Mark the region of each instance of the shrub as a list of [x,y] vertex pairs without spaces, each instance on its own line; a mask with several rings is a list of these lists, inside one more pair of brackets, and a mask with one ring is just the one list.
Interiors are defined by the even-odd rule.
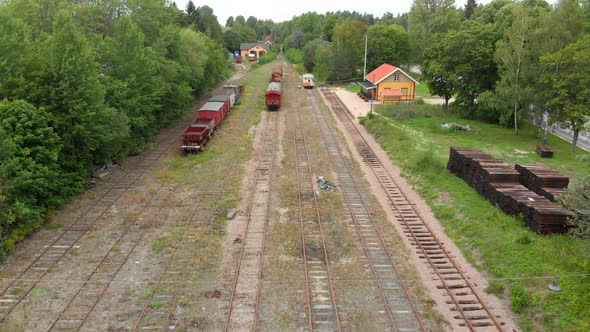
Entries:
[[420,97],[420,98],[415,99],[414,104],[419,105],[423,105],[425,104],[424,99]]
[[485,292],[489,294],[493,294],[500,298],[503,297],[504,292],[505,288],[504,284],[499,281],[493,280],[488,285],[485,290]]
[[511,290],[511,302],[512,310],[517,313],[522,313],[527,306],[529,305],[530,301],[529,296],[525,289],[521,286],[514,286]]
[[258,60],[258,64],[262,65],[273,61],[277,58],[277,54],[273,52],[268,52],[261,56]]

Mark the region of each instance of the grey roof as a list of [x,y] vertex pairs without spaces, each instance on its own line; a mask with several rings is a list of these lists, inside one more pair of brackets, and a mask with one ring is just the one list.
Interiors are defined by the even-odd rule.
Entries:
[[270,82],[268,86],[266,91],[268,92],[270,91],[277,90],[275,91],[281,92],[281,83],[275,82]]
[[230,99],[230,95],[226,94],[220,94],[218,95],[213,96],[207,100],[210,102],[224,102]]
[[222,102],[207,102],[206,104],[202,106],[199,110],[210,111],[219,111],[224,105],[224,103]]
[[255,46],[258,45],[263,48],[267,50],[267,51],[269,50],[269,46],[265,44],[257,43],[241,43],[240,46],[240,50],[246,50],[250,49]]
[[363,88],[368,90],[370,89],[374,89],[375,86],[370,82],[368,81],[362,81],[364,82],[359,82],[359,83]]

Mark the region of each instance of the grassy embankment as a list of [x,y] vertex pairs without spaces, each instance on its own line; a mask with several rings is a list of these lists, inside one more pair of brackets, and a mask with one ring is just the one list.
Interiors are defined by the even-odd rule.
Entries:
[[[590,276],[580,276],[590,274],[590,241],[579,239],[566,235],[541,236],[526,228],[518,218],[507,216],[479,195],[462,180],[446,170],[450,146],[471,146],[478,147],[498,158],[511,163],[544,163],[574,178],[578,174],[590,174],[590,155],[580,149],[576,157],[572,154],[570,144],[554,136],[550,137],[548,143],[555,151],[554,159],[540,159],[534,152],[537,141],[534,137],[534,127],[523,128],[520,136],[515,136],[512,130],[494,125],[454,118],[441,112],[439,106],[413,104],[378,107],[379,112],[387,118],[379,116],[363,121],[366,126],[427,201],[449,235],[460,247],[472,264],[489,275],[490,285],[486,290],[512,302],[512,310],[518,314],[520,327],[525,331],[550,330],[588,330],[590,326]],[[451,121],[469,124],[474,130],[470,133],[440,129],[440,124]],[[552,276],[559,276],[559,283],[563,290],[560,294],[551,292],[546,288],[552,280]]]

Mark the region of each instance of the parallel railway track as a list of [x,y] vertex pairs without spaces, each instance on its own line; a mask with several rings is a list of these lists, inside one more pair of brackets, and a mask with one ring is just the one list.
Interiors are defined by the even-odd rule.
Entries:
[[130,165],[130,171],[124,174],[120,174],[114,185],[105,192],[39,254],[24,270],[20,271],[17,275],[0,294],[0,323],[4,320],[12,311],[52,269],[80,240],[86,234],[90,231],[95,223],[102,218],[119,199],[135,185],[137,181],[153,167],[178,141],[179,132],[190,122],[186,121],[172,129],[168,135],[160,141],[156,148],[152,150],[135,165]]
[[453,319],[461,320],[458,325],[473,331],[479,328],[488,330],[491,328],[502,332],[502,324],[478,293],[474,286],[430,228],[424,221],[412,203],[402,191],[392,175],[388,172],[354,123],[354,117],[334,92],[324,88],[322,92],[331,105],[334,112],[346,128],[364,162],[369,166],[389,199],[391,207],[397,219],[401,224],[412,245],[416,247],[418,253],[435,275],[441,284],[437,288],[443,290],[448,294],[449,299],[447,303],[456,314]]
[[[309,331],[342,331],[337,307],[333,275],[330,264],[317,198],[314,192],[313,179],[305,129],[301,122],[300,114],[297,110],[290,113],[292,119],[293,139],[296,163],[298,210],[298,218],[300,225],[303,261],[306,288],[305,292]],[[316,248],[310,248],[307,244],[313,244],[322,247],[318,256]],[[304,196],[314,198],[305,200]]]
[[[96,222],[105,216],[112,206],[127,192],[168,152],[174,150],[178,142],[180,133],[192,120],[192,116],[186,118],[179,124],[168,130],[166,134],[150,152],[127,166],[131,171],[118,173],[113,185],[106,190],[85,210],[76,219],[21,271],[8,284],[0,294],[0,322],[4,321],[17,305],[23,301],[30,293],[50,272],[93,227]],[[161,202],[160,198],[153,195],[148,202],[125,229],[117,240],[73,297],[51,325],[50,329],[79,329],[98,302],[114,277],[125,263],[130,254],[142,238],[144,232],[132,232],[136,237],[131,243],[131,247],[122,252],[117,250],[115,254],[113,249],[132,228],[138,226],[137,219],[153,202]],[[229,80],[233,82],[244,74],[245,70],[241,70]]]
[[238,259],[234,271],[235,277],[232,288],[223,329],[225,331],[253,331],[257,329],[259,317],[260,287],[262,280],[264,253],[264,245],[266,238],[271,194],[272,190],[273,168],[276,157],[276,150],[278,143],[278,112],[268,112],[262,139],[263,146],[255,172],[254,186],[247,213],[246,226]]
[[352,223],[357,234],[356,243],[363,251],[366,258],[366,266],[372,276],[378,292],[378,297],[383,305],[383,310],[379,312],[378,321],[385,326],[389,326],[391,331],[426,331],[414,300],[400,276],[393,254],[386,244],[383,236],[376,225],[364,196],[337,142],[334,134],[327,120],[324,116],[320,108],[316,93],[312,90],[306,92],[309,99],[330,157],[331,162],[337,174],[341,192]]
[[[182,231],[173,247],[163,271],[156,282],[150,295],[145,303],[138,319],[134,325],[133,331],[167,330],[175,327],[178,319],[175,315],[176,306],[184,288],[184,282],[189,278],[189,271],[199,265],[194,252],[194,242],[190,239],[196,234],[204,234],[211,231],[212,222],[217,216],[217,202],[223,199],[225,191],[227,178],[236,168],[235,161],[240,149],[245,142],[234,145],[230,151],[221,156],[221,160],[216,163],[214,168],[208,171],[212,174],[199,195],[189,216],[182,225]],[[244,113],[235,110],[231,112],[238,112],[238,118],[231,121],[246,121]],[[163,305],[153,306],[155,302]],[[251,104],[253,98],[246,104]],[[256,96],[256,92],[251,95]]]

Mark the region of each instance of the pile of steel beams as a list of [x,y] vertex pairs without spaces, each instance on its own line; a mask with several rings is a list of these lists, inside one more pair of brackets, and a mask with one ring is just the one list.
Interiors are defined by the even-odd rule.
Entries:
[[[525,171],[525,167],[520,167],[525,175],[513,168],[508,164],[497,159],[475,148],[451,147],[449,160],[447,166],[448,170],[460,177],[480,194],[507,214],[518,216],[524,221],[527,226],[541,234],[562,233],[566,232],[568,228],[565,222],[568,217],[573,216],[573,213],[550,200],[532,191],[518,181],[525,179],[541,189],[545,184],[558,185],[563,184],[563,179],[557,180],[557,177],[541,180],[545,177],[532,175]],[[538,174],[549,174],[540,172]]]

